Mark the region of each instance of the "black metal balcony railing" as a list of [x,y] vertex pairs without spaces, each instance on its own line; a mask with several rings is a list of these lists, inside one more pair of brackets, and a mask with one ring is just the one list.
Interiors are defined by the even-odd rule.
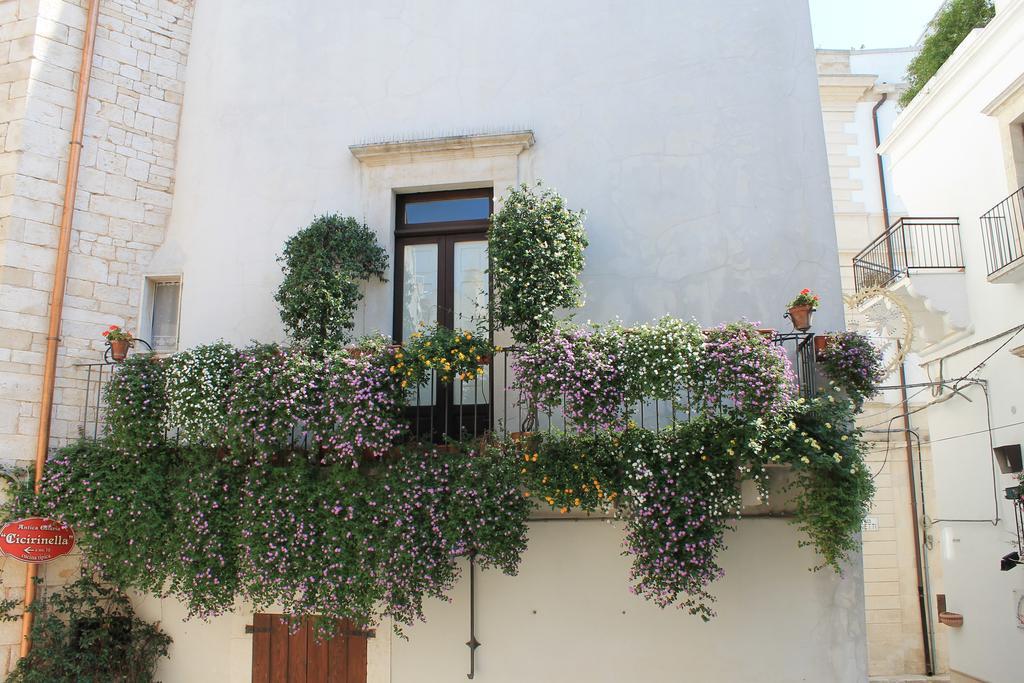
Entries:
[[[410,392],[410,428],[415,439],[439,442],[445,437],[479,437],[489,433],[502,436],[522,430],[529,414],[514,386],[513,363],[516,351],[512,349],[496,353],[482,378],[445,386],[434,377],[420,389]],[[78,407],[82,418],[77,436],[89,439],[99,438],[105,434],[106,387],[117,368],[118,364],[94,363],[74,366],[84,389],[85,403]],[[658,430],[688,419],[694,414],[688,390],[683,389],[676,401],[645,401],[623,406],[624,415],[642,428]],[[784,348],[796,374],[800,395],[808,399],[817,393],[819,384],[812,333],[776,334],[773,341]],[[560,409],[539,413],[532,431],[560,430],[566,425]],[[296,429],[294,446],[306,446],[306,435]]]
[[962,269],[964,265],[960,234],[959,218],[901,218],[853,258],[855,286],[857,292],[885,286],[915,270],[938,269]]
[[988,273],[990,275],[1024,258],[1024,187],[1022,187],[980,217],[980,221],[983,235]]

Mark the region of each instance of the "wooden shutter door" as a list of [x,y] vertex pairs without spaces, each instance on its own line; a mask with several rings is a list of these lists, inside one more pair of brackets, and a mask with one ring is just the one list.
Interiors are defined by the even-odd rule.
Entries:
[[290,633],[288,619],[285,615],[255,614],[253,621],[252,683],[366,683],[367,669],[367,634],[356,632],[350,621],[339,622],[336,634],[328,640],[317,640],[314,620],[305,618],[300,628],[294,633]]

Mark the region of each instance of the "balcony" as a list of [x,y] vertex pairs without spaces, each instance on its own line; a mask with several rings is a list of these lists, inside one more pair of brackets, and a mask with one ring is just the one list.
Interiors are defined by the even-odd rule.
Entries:
[[855,288],[858,293],[873,288],[883,288],[915,271],[934,270],[949,270],[961,272],[964,267],[960,237],[959,220],[955,218],[901,218],[852,259],[854,266]]
[[[891,320],[894,316],[900,319],[899,325],[912,328],[912,351],[926,352],[965,334],[969,326],[966,292],[963,281],[964,263],[958,218],[919,218],[907,217],[898,220],[853,258],[855,288],[860,297],[857,307],[859,312],[877,320]],[[876,291],[878,296],[869,296]]]
[[989,282],[997,283],[1012,283],[1024,281],[1024,241],[1024,187],[1022,187],[994,207],[980,218],[985,248],[986,262]]
[[[490,435],[504,437],[522,430],[528,416],[515,386],[514,361],[518,351],[506,349],[495,354],[486,367],[486,372],[477,379],[445,385],[433,374],[421,388],[410,392],[407,413],[410,440],[443,443],[446,438],[478,438]],[[74,378],[67,378],[81,400],[75,405],[60,405],[66,415],[78,414],[77,426],[66,442],[76,438],[97,439],[106,434],[106,387],[120,366],[115,362],[81,364],[74,366]],[[696,408],[691,409],[690,392],[685,386],[674,401],[647,400],[622,406],[622,414],[641,428],[657,431],[690,419],[696,412]],[[800,395],[808,399],[817,394],[821,381],[813,346],[813,333],[785,333],[775,335],[772,341],[784,348],[795,373]],[[567,423],[558,407],[538,414],[533,430],[547,432],[563,430]],[[300,427],[293,434],[293,447],[307,448],[307,435]],[[175,433],[169,432],[167,436],[174,439]]]

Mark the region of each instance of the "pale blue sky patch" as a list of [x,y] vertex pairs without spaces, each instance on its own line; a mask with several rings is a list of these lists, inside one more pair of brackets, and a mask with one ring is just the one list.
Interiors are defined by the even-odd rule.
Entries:
[[815,47],[835,49],[905,47],[915,43],[941,4],[943,0],[809,0],[813,26]]

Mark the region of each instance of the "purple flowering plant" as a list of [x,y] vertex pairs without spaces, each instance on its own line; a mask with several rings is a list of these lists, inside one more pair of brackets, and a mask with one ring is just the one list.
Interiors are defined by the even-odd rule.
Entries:
[[714,412],[718,405],[729,405],[752,415],[765,418],[784,416],[796,394],[796,377],[789,359],[782,346],[765,339],[751,323],[741,322],[722,325],[705,332],[704,348],[695,374],[696,380],[692,387],[693,400],[707,411]]
[[514,357],[512,364],[514,379],[511,389],[518,392],[522,403],[540,411],[561,411],[569,424],[579,432],[617,428],[624,423],[625,379],[619,367],[619,349],[613,338],[600,334],[596,329],[581,327],[559,327]]
[[821,362],[825,372],[838,387],[847,392],[857,407],[877,392],[876,388],[885,378],[884,361],[880,352],[866,335],[856,332],[849,331],[830,334],[821,356]]
[[363,458],[381,458],[402,441],[408,430],[408,422],[403,413],[406,401],[406,391],[400,378],[389,369],[394,367],[396,350],[389,347],[385,339],[364,340],[359,353],[339,352],[326,355],[318,384],[319,393],[313,402],[308,426],[313,442],[318,448],[318,460],[322,463],[344,462],[356,467]]
[[189,615],[206,619],[231,611],[239,589],[240,493],[242,478],[239,468],[232,466],[207,447],[187,446],[176,451],[178,461],[171,476],[172,487],[166,493],[171,522],[166,545],[169,550],[166,559],[166,593],[182,601],[189,608]]
[[276,344],[253,344],[239,351],[238,364],[234,371],[227,402],[228,416],[226,427],[226,439],[237,463],[244,455],[258,461],[264,461],[289,450],[295,441],[298,426],[307,422],[310,416],[311,396],[319,390],[321,379],[313,359],[299,347],[289,349]]
[[707,621],[715,615],[712,606],[715,599],[708,586],[725,574],[716,559],[725,546],[724,535],[740,508],[739,488],[736,473],[737,458],[727,455],[727,449],[720,445],[725,433],[707,418],[700,418],[657,433],[633,428],[623,434],[627,463],[624,485],[627,533],[625,547],[633,562],[630,574],[633,592],[661,607],[676,605]]
[[[526,522],[536,503],[560,510],[612,511],[625,522],[633,591],[661,606],[675,604],[707,619],[713,615],[711,586],[722,574],[717,558],[738,505],[738,480],[762,475],[770,462],[790,464],[798,474],[798,522],[827,564],[837,568],[852,547],[871,492],[858,435],[848,427],[849,401],[796,401],[794,379],[786,354],[745,322],[701,332],[693,324],[667,318],[645,327],[557,328],[513,359],[516,389],[538,410],[565,410],[568,430],[495,445],[469,440],[444,449],[410,443],[404,415],[409,388],[392,368],[404,353],[383,339],[366,341],[359,351],[312,355],[305,349],[256,344],[238,352],[230,373],[216,368],[216,387],[227,385],[222,405],[208,386],[190,394],[189,378],[202,378],[200,353],[180,362],[133,357],[119,367],[109,387],[108,437],[70,445],[51,458],[40,498],[26,485],[4,509],[8,519],[31,512],[63,519],[74,526],[89,562],[115,585],[176,597],[203,619],[230,610],[240,598],[260,608],[280,605],[293,615],[316,614],[367,625],[389,616],[399,629],[423,618],[424,599],[446,597],[471,554],[479,564],[514,574],[526,545]],[[623,404],[632,398],[668,400],[687,390],[694,405],[693,418],[652,433],[627,422]],[[180,444],[165,439],[167,424],[187,434]],[[224,439],[203,438],[223,419]],[[235,358],[229,349],[220,349],[216,359]]]

